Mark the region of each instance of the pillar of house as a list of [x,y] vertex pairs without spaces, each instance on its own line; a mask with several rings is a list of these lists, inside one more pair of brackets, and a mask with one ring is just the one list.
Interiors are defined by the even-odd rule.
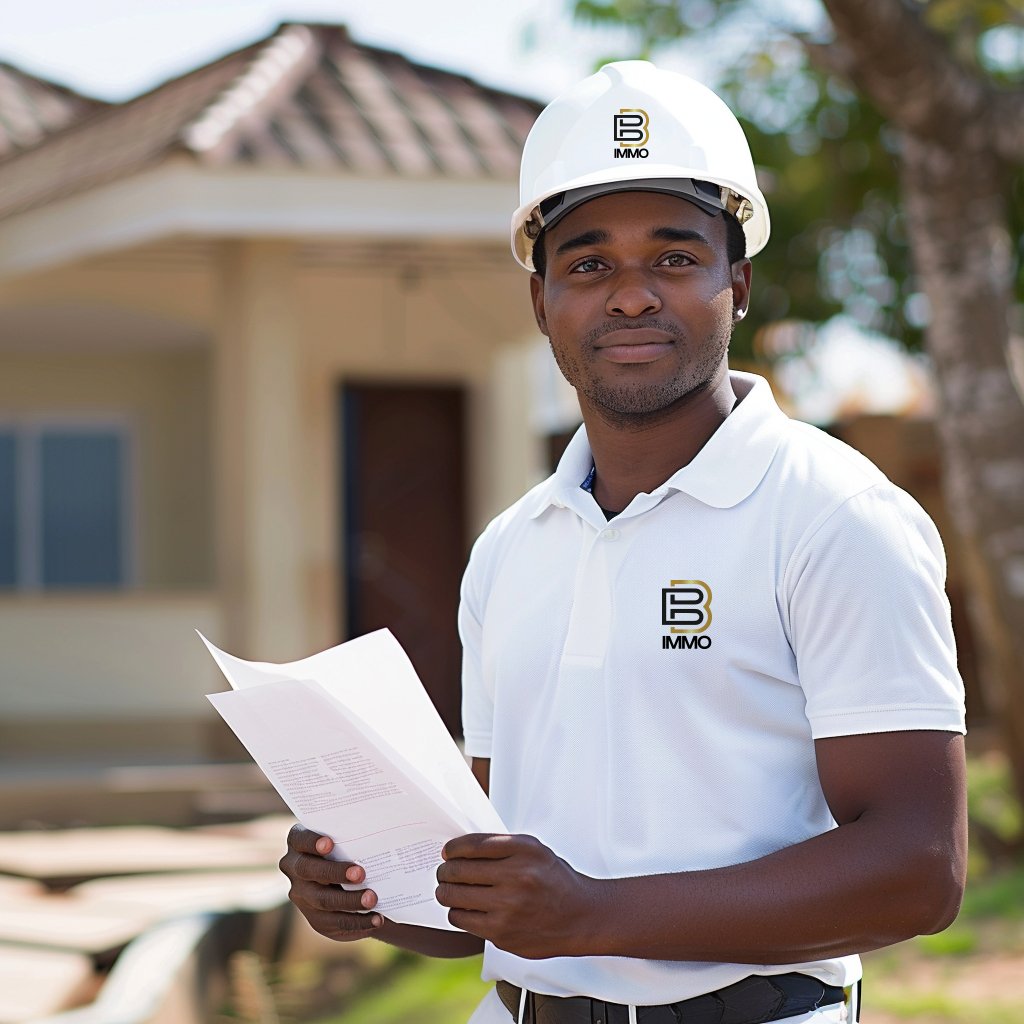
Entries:
[[535,335],[503,345],[495,353],[490,381],[488,411],[492,421],[490,434],[492,441],[486,454],[486,465],[490,468],[488,518],[517,500],[523,493],[546,475],[543,438],[536,428],[534,410],[537,381],[534,366]]
[[277,661],[290,660],[312,653],[306,649],[303,538],[303,465],[301,351],[295,291],[294,245],[286,241],[249,240],[225,242],[220,254],[219,323],[216,341],[214,398],[216,529],[218,581],[223,607],[223,647],[246,659]]

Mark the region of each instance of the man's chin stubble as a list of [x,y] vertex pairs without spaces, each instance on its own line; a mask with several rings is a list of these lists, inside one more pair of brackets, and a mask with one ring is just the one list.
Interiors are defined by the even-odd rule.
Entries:
[[589,393],[581,393],[590,409],[606,424],[612,428],[627,431],[643,431],[656,426],[672,417],[680,407],[707,390],[711,381],[705,381],[681,394],[674,394],[662,388],[632,389],[627,393],[597,389],[590,389]]

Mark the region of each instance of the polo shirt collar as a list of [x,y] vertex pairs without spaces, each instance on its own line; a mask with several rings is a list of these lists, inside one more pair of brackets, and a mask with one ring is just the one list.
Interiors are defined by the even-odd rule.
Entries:
[[[711,507],[728,508],[737,505],[753,492],[764,477],[774,457],[788,419],[779,408],[765,379],[753,374],[730,371],[733,386],[741,400],[693,460],[652,492],[651,496],[660,499],[671,491],[683,492]],[[580,487],[592,467],[593,462],[585,427],[581,426],[570,442],[555,471],[538,493],[536,505],[529,517],[535,518],[549,507],[570,507],[585,516],[594,499]],[[636,506],[642,497],[637,495],[630,507]]]

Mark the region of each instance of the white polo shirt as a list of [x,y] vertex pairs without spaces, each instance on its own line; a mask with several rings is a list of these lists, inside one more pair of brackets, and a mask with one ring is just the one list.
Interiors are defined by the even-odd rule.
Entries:
[[[835,828],[816,773],[813,740],[840,735],[914,729],[964,731],[964,704],[944,587],[945,559],[936,529],[918,505],[854,449],[782,414],[763,378],[733,373],[739,404],[692,462],[651,493],[639,495],[609,523],[582,484],[593,463],[583,428],[570,444],[555,473],[491,523],[475,545],[463,583],[460,629],[464,646],[463,713],[467,753],[491,760],[490,796],[511,831],[535,835],[582,873],[609,878],[706,869],[749,861]],[[658,961],[607,957],[521,959],[487,944],[483,975],[552,995],[586,994],[603,1000],[644,1005],[671,1002],[718,989],[752,973],[803,971],[840,986],[860,977],[859,958],[842,957],[793,966]]]

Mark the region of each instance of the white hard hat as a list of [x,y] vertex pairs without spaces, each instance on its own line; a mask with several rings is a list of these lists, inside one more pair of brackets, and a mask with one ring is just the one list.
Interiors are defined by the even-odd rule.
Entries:
[[587,199],[612,191],[638,190],[676,193],[710,212],[727,210],[743,225],[748,257],[760,251],[769,239],[770,221],[766,202],[758,187],[748,143],[734,114],[715,93],[691,78],[638,60],[610,63],[550,103],[539,116],[526,140],[521,163],[520,204],[512,218],[512,249],[518,263],[533,271],[532,247],[541,230]]

